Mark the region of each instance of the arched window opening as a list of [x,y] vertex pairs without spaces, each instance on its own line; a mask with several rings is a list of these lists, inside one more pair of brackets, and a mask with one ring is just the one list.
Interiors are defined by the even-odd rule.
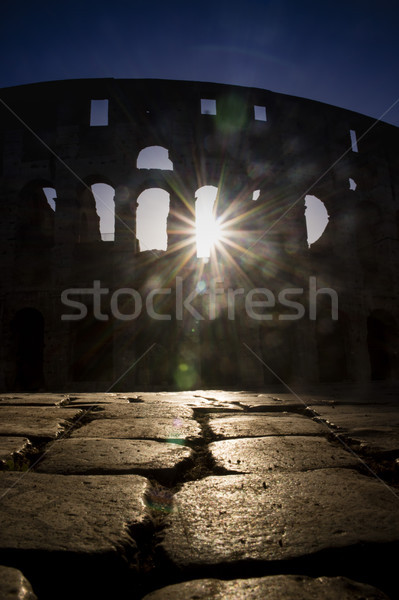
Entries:
[[17,312],[12,322],[12,328],[16,345],[16,372],[15,389],[23,391],[38,391],[44,387],[43,361],[44,335],[44,320],[42,315],[38,310],[31,308],[24,308]]
[[158,188],[149,188],[141,193],[137,200],[138,205],[136,216],[136,236],[139,242],[140,247],[140,251],[155,250],[167,250],[167,220],[169,212],[170,198],[169,193],[162,189]]
[[213,246],[218,240],[220,232],[215,213],[215,209],[216,199],[218,191],[217,187],[208,185],[202,187],[197,190],[195,195],[196,199],[195,206],[196,233],[197,255],[198,258],[209,258]]
[[114,199],[115,191],[113,187],[104,183],[95,183],[90,187],[94,196],[96,209],[99,220],[99,226],[102,241],[114,241],[115,233],[115,203]]
[[305,215],[307,231],[307,241],[309,247],[321,237],[327,226],[329,219],[328,213],[324,203],[315,196],[311,195],[305,195]]
[[43,191],[46,197],[47,201],[47,202],[51,209],[55,212],[56,210],[56,202],[57,196],[55,188],[47,187],[43,187]]
[[167,149],[163,147],[159,146],[151,146],[143,149],[139,154],[137,160],[137,169],[150,169],[173,170],[173,164],[169,157],[169,153]]

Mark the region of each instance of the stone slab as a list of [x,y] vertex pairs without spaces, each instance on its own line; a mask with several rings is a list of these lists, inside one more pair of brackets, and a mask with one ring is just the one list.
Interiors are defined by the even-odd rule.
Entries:
[[70,393],[70,399],[71,403],[80,405],[81,404],[128,404],[130,399],[135,400],[136,395],[122,394],[112,393],[99,392],[95,393]]
[[159,440],[175,442],[183,444],[187,441],[192,441],[201,437],[201,430],[198,424],[194,421],[189,419],[171,418],[166,419],[162,418],[141,418],[121,419],[111,418],[109,419],[97,419],[72,432],[71,438],[78,438],[82,437],[89,438],[145,439]]
[[57,437],[60,433],[71,426],[72,420],[83,414],[80,409],[47,407],[39,406],[37,407],[9,406],[0,407],[0,435],[5,436],[16,436],[35,437],[53,439]]
[[339,446],[333,445],[324,438],[304,436],[294,436],[247,438],[217,441],[210,444],[209,449],[215,461],[217,467],[237,472],[256,473],[266,473],[276,471],[304,471],[314,469],[344,467],[357,467],[360,463],[356,457]]
[[90,414],[90,418],[95,419],[125,419],[130,420],[139,418],[162,419],[188,419],[193,418],[193,410],[189,407],[166,402],[155,404],[144,402],[143,403],[123,404],[98,405]]
[[276,575],[266,577],[238,579],[227,581],[215,579],[199,579],[168,586],[146,595],[143,600],[281,600],[389,600],[387,596],[381,591],[372,586],[356,582],[344,577],[322,577],[314,578],[297,575]]
[[186,463],[190,460],[192,450],[181,445],[144,440],[130,440],[83,438],[56,440],[47,448],[44,457],[38,465],[35,471],[49,473],[76,474],[103,474],[136,473],[150,475],[160,474],[171,475],[180,469]]
[[334,427],[338,427],[350,437],[358,442],[371,451],[380,452],[390,452],[399,450],[399,406],[384,406],[367,404],[369,405],[341,405],[336,407],[332,406],[316,405],[311,408],[330,426]]
[[69,403],[69,396],[65,394],[49,394],[39,393],[35,394],[31,393],[22,393],[24,394],[12,395],[8,395],[0,394],[0,406],[10,406],[14,405],[27,406],[61,406]]
[[29,472],[24,474],[4,472],[0,474],[0,521],[2,525],[0,529],[0,550],[40,550],[44,552],[59,551],[94,555],[107,554],[117,556],[134,543],[129,533],[128,526],[145,523],[148,518],[144,498],[148,485],[147,479],[137,475],[98,476],[53,475]]
[[296,414],[272,412],[268,414],[262,413],[255,413],[240,415],[217,417],[212,417],[209,422],[209,426],[215,435],[226,438],[249,437],[290,435],[322,435],[326,433],[326,427],[314,421],[310,418]]
[[241,394],[237,401],[243,407],[248,410],[258,412],[282,411],[287,410],[303,410],[307,405],[302,401],[294,396],[289,394],[283,397],[265,394],[249,395],[251,394]]
[[31,584],[24,576],[21,571],[15,568],[3,566],[0,566],[0,596],[1,600],[37,600],[37,596],[33,592]]
[[349,547],[356,544],[394,542],[399,542],[399,523],[398,496],[389,488],[378,481],[347,469],[322,469],[308,472],[273,473],[265,475],[241,475],[213,476],[194,482],[186,483],[174,498],[174,510],[168,518],[161,545],[167,556],[178,568],[231,563],[249,560],[272,561],[302,557],[326,549]]
[[231,411],[236,411],[240,412],[244,409],[237,404],[233,404],[235,400],[234,396],[226,394],[225,398],[214,398],[204,393],[202,396],[201,392],[194,391],[189,393],[185,392],[169,392],[147,393],[138,393],[137,396],[147,403],[160,404],[167,402],[186,406],[194,409],[221,410],[228,412]]
[[26,438],[18,436],[14,437],[5,436],[0,438],[0,464],[2,468],[13,469],[26,452],[32,447],[30,441]]

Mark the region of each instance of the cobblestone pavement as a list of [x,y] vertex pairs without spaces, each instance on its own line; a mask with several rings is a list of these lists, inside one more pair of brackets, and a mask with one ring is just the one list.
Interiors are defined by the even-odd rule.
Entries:
[[399,598],[396,570],[399,542],[399,386],[377,383],[364,388],[339,384],[320,386],[290,393],[278,387],[259,392],[210,390],[149,393],[0,394],[0,599],[51,600],[127,599],[136,600],[198,599],[337,600]]

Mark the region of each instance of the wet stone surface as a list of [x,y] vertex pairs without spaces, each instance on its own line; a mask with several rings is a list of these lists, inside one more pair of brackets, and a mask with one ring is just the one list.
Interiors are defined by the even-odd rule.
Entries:
[[144,497],[148,484],[145,478],[135,475],[103,476],[68,476],[31,473],[27,474],[11,473],[0,473],[0,493],[1,497],[0,518],[2,525],[0,532],[0,549],[55,551],[96,554],[107,553],[114,554],[120,549],[131,546],[132,542],[127,526],[145,522],[148,517]]
[[41,406],[36,407],[8,406],[1,407],[0,432],[0,436],[19,436],[44,438],[53,439],[59,436],[60,433],[72,427],[73,420],[82,415],[82,411],[78,409],[45,407]]
[[210,444],[209,449],[215,461],[217,467],[237,472],[258,473],[262,474],[272,471],[304,471],[312,469],[358,466],[359,462],[357,458],[337,445],[333,445],[322,437],[294,436],[272,436],[257,438],[246,438],[218,441]]
[[277,389],[261,392],[198,390],[187,392],[131,393],[11,394],[0,396],[0,460],[4,460],[0,480],[0,564],[17,568],[30,581],[38,600],[110,600],[141,600],[153,590],[153,599],[270,598],[304,600],[382,600],[384,596],[364,583],[384,591],[391,600],[397,600],[396,559],[399,548],[399,450],[368,454],[370,446],[356,441],[354,433],[377,437],[381,448],[393,448],[399,412],[387,390],[382,390],[378,402],[365,405],[363,392],[350,403],[353,387],[325,386],[323,394],[310,390],[303,394],[310,408],[292,394]]
[[301,415],[285,413],[250,413],[252,414],[212,417],[209,423],[209,427],[215,435],[226,438],[245,437],[274,436],[277,435],[322,435],[326,433],[326,428],[306,417]]
[[195,421],[191,419],[151,417],[135,418],[133,415],[131,418],[119,419],[115,418],[105,419],[97,419],[72,432],[71,437],[76,438],[85,437],[129,439],[147,439],[182,442],[199,439],[201,434],[200,428]]
[[186,485],[175,495],[175,508],[173,514],[169,517],[162,544],[165,552],[171,561],[179,567],[251,560],[273,561],[309,555],[327,548],[340,548],[359,543],[399,542],[399,523],[398,498],[378,482],[347,469],[324,469],[314,471],[251,475],[212,476]]
[[51,444],[43,458],[36,468],[37,472],[69,474],[94,474],[139,473],[163,478],[167,477],[171,478],[176,477],[178,471],[190,460],[191,450],[183,445],[144,440],[131,440],[88,438],[77,438],[73,439],[58,440]]
[[66,406],[69,402],[69,396],[66,394],[35,394],[10,395],[0,394],[0,406],[50,406]]
[[318,404],[312,407],[315,412],[330,426],[337,427],[348,436],[352,439],[356,440],[371,452],[386,452],[399,451],[399,412],[396,406],[373,405],[371,404],[347,405],[339,406],[338,410],[336,406],[327,406]]
[[375,587],[358,583],[342,577],[320,577],[315,579],[308,577],[289,575],[279,575],[259,578],[237,579],[230,581],[225,581],[214,579],[201,579],[173,585],[153,592],[145,596],[144,600],[218,600],[222,599],[231,600],[387,600],[387,596]]

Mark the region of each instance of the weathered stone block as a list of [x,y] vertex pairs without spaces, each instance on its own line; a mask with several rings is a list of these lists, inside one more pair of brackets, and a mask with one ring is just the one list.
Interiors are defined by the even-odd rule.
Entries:
[[246,560],[271,561],[292,559],[312,554],[322,550],[348,547],[358,544],[372,543],[399,542],[399,514],[397,510],[398,499],[394,491],[375,480],[346,469],[324,469],[313,471],[251,475],[213,476],[191,483],[186,483],[176,495],[173,514],[169,518],[162,542],[162,547],[170,560],[179,567],[231,564]]
[[388,600],[387,596],[375,587],[352,581],[342,577],[320,577],[316,579],[298,575],[278,575],[260,578],[236,579],[229,581],[224,581],[216,579],[201,579],[180,583],[163,588],[146,595],[142,600],[217,600],[221,599],[242,600],[338,600]]

